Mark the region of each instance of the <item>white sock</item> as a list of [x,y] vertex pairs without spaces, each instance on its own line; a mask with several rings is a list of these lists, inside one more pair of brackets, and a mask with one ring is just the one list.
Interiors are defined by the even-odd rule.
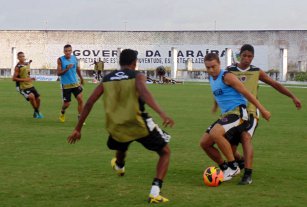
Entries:
[[117,166],[119,165],[115,164],[115,169],[117,170],[121,170],[125,168],[126,167],[121,168]]
[[155,196],[153,197],[157,197],[160,193],[160,189],[159,186],[154,185],[153,184],[150,192],[150,195]]

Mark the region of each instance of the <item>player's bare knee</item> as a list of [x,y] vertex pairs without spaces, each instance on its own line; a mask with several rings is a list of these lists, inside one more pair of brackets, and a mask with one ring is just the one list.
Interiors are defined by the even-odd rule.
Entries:
[[200,147],[204,149],[204,150],[208,149],[208,148],[213,146],[214,142],[212,138],[209,134],[210,133],[206,133],[202,138],[200,141]]
[[80,98],[78,95],[77,100],[77,101],[79,105],[83,105],[83,101],[82,96]]
[[28,99],[31,101],[35,100],[35,97],[32,93],[28,95]]
[[165,156],[169,157],[171,153],[171,151],[169,147],[168,146],[167,144],[165,147],[164,147],[158,152],[159,156]]
[[252,142],[252,140],[250,134],[246,132],[244,132],[241,136],[241,140],[242,144],[248,144]]
[[68,108],[70,106],[70,102],[64,102],[63,105],[64,108]]

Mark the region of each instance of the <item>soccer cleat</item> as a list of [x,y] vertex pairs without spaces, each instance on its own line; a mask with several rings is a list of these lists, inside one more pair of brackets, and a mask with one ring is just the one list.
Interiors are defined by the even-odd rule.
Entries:
[[224,171],[223,170],[224,177],[223,181],[228,181],[232,179],[232,178],[240,173],[240,168],[238,167],[234,170],[229,167]]
[[61,113],[59,117],[60,122],[64,123],[65,121],[65,115]]
[[152,204],[153,202],[153,204],[164,203],[169,201],[170,200],[166,198],[160,195],[159,195],[155,197],[153,195],[149,195],[148,202],[148,203]]
[[45,118],[44,117],[41,113],[37,113],[37,114],[36,118],[39,119]]
[[33,118],[37,118],[38,114],[39,113],[35,112],[34,111]]
[[116,171],[116,173],[120,176],[124,176],[125,172],[125,167],[119,168],[116,163],[116,158],[113,158],[111,161],[111,165],[112,169]]
[[238,184],[239,185],[245,185],[252,184],[252,180],[251,175],[244,175],[241,180]]

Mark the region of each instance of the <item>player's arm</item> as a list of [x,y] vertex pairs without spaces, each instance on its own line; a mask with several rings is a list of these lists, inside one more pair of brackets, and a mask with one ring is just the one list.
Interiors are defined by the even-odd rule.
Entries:
[[235,89],[240,93],[251,103],[257,107],[260,111],[264,119],[269,120],[271,116],[270,112],[267,110],[265,108],[256,98],[256,97],[251,94],[245,87],[243,84],[234,74],[230,73],[226,73],[224,77],[224,82]]
[[73,144],[81,139],[81,132],[83,124],[88,116],[93,106],[96,102],[101,96],[103,94],[104,90],[103,84],[99,84],[93,92],[87,101],[83,109],[77,124],[74,130],[71,135],[67,138],[68,142],[68,143]]
[[174,124],[174,123],[173,119],[167,116],[165,112],[161,110],[160,106],[157,104],[152,95],[148,89],[146,83],[146,78],[144,74],[140,73],[136,75],[136,88],[139,94],[143,101],[155,111],[160,116],[163,121],[163,126],[168,126],[168,125],[172,127]]
[[60,76],[64,75],[69,69],[73,67],[73,65],[71,64],[66,67],[67,68],[63,70],[61,60],[62,59],[58,58],[57,63],[57,75]]
[[17,67],[15,67],[14,73],[12,79],[13,81],[18,82],[30,82],[36,79],[34,78],[19,78],[19,68]]
[[264,71],[260,70],[260,74],[259,79],[263,82],[271,86],[280,93],[291,98],[293,101],[297,109],[301,109],[302,105],[300,100],[290,91],[288,89],[278,82],[269,77]]
[[77,73],[80,79],[81,84],[84,85],[84,80],[81,73],[80,65],[78,62],[77,69]]

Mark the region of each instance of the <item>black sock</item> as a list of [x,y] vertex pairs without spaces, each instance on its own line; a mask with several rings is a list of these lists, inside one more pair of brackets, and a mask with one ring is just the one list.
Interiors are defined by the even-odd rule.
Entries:
[[162,187],[163,181],[157,178],[154,178],[153,183],[152,181],[152,185],[156,185],[157,186],[161,189]]
[[245,168],[244,175],[247,176],[251,176],[252,174],[252,169]]
[[35,113],[39,113],[39,109],[37,108],[35,108],[34,111]]
[[237,162],[239,167],[241,168],[239,169],[243,169],[245,165],[245,160],[244,159],[240,159],[235,161]]
[[219,168],[223,171],[225,171],[228,167],[227,163],[224,161],[223,163],[219,165]]
[[125,166],[125,162],[121,163],[119,163],[116,159],[116,164],[119,168],[123,168]]
[[238,163],[235,161],[230,161],[232,162],[228,162],[228,166],[233,170],[236,170],[238,166]]
[[62,116],[63,115],[65,114],[65,110],[63,108],[61,111]]

